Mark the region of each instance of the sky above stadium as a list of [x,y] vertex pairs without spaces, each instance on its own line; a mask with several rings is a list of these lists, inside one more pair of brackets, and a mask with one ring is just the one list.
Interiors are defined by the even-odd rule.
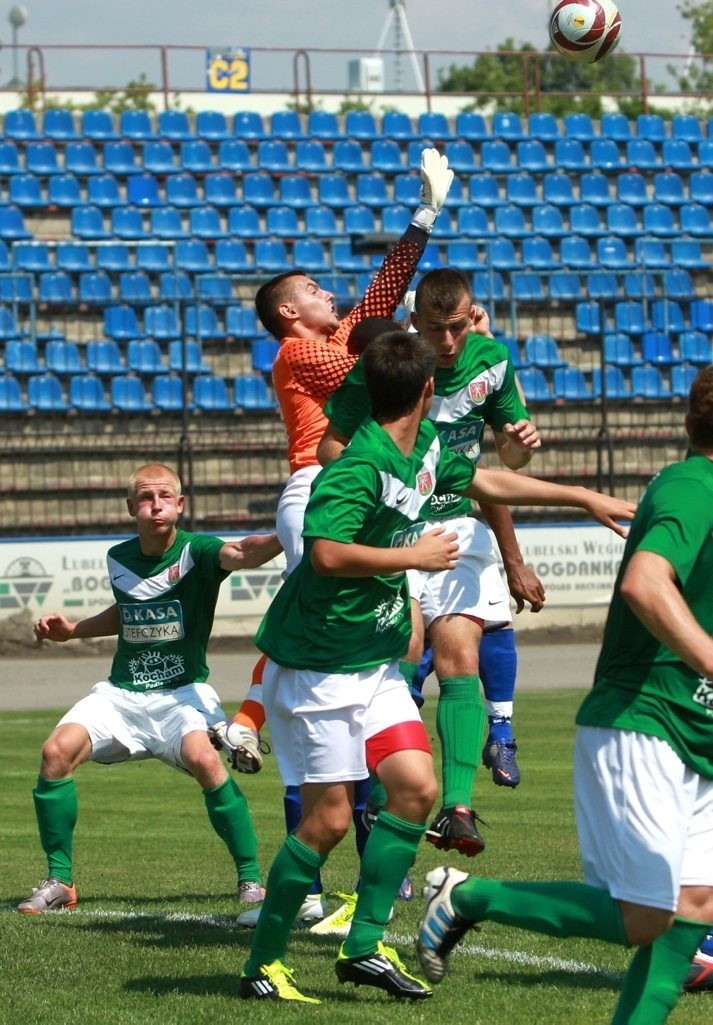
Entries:
[[[191,0],[42,0],[24,0],[28,21],[17,31],[20,44],[159,44],[209,47],[296,48],[321,47],[368,50],[377,46],[391,11],[390,0],[210,0],[200,5]],[[404,9],[413,44],[416,50],[456,51],[442,57],[442,63],[461,63],[456,52],[492,49],[509,37],[544,50],[547,44],[546,25],[550,0],[509,0],[495,4],[480,0],[406,0]],[[623,23],[622,47],[629,52],[688,53],[690,30],[670,0],[619,0]],[[104,58],[115,82],[128,81],[141,65],[141,55],[116,52]],[[47,50],[45,60],[50,81],[71,73],[79,83],[77,56]],[[331,88],[346,85],[345,56],[333,65]],[[10,51],[0,51],[0,75],[6,81],[12,72]],[[12,43],[12,30],[7,19],[12,4],[8,2],[0,33],[3,44]],[[84,52],[82,62],[100,69],[101,61],[98,54]],[[147,74],[154,81],[155,72],[146,56]],[[393,30],[384,42],[387,48],[394,47]]]

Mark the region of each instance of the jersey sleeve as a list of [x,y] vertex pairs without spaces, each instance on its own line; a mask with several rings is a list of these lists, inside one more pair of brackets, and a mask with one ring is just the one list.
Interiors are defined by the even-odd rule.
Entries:
[[513,423],[521,419],[530,420],[530,415],[520,396],[513,365],[509,357],[506,357],[502,384],[493,394],[493,400],[488,411],[487,421],[494,430],[501,431],[506,423]]
[[344,543],[354,541],[365,521],[375,508],[380,491],[380,479],[374,467],[361,461],[356,468],[352,461],[343,455],[325,468],[315,482],[305,514],[303,537],[322,538]]
[[643,535],[636,547],[637,551],[650,551],[666,559],[673,567],[681,584],[685,585],[706,539],[713,529],[712,497],[710,488],[698,479],[689,479],[684,483],[680,477],[674,480],[662,482],[656,489],[648,508],[648,521]]
[[332,428],[346,438],[351,438],[358,427],[370,413],[370,408],[368,394],[365,383],[362,364],[360,360],[350,371],[342,383],[325,403],[324,412]]
[[193,535],[190,542],[191,555],[200,569],[201,575],[219,584],[230,575],[230,571],[221,567],[219,559],[220,552],[225,542],[220,538],[210,535]]

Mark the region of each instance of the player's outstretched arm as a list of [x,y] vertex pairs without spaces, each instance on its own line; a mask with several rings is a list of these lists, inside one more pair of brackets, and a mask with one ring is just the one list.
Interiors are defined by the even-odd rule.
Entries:
[[228,542],[221,548],[219,556],[221,568],[230,571],[253,569],[263,565],[278,556],[284,550],[275,533],[250,535],[236,542]]
[[71,639],[85,639],[117,635],[119,626],[119,619],[118,606],[115,603],[94,616],[73,623],[61,614],[52,614],[42,617],[35,623],[33,628],[37,643],[47,640],[58,642],[65,642]]
[[465,493],[475,500],[510,505],[526,505],[581,508],[588,512],[591,516],[620,536],[626,537],[628,532],[617,520],[631,521],[636,511],[636,504],[618,499],[578,486],[560,485],[506,470],[492,470],[482,469],[477,471],[470,486]]
[[360,578],[400,573],[412,569],[434,572],[455,568],[458,556],[457,533],[445,533],[443,527],[438,527],[433,530],[422,533],[415,545],[408,547],[380,548],[353,543],[339,542],[324,538],[316,538],[311,553],[311,561],[316,573],[325,576],[339,576]]

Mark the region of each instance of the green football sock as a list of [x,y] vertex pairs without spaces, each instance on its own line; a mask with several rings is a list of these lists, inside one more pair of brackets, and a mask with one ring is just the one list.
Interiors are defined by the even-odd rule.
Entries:
[[438,734],[441,742],[443,807],[464,805],[470,808],[474,777],[479,760],[486,715],[480,694],[480,679],[476,675],[451,677],[441,680],[436,720]]
[[235,863],[239,882],[262,881],[257,858],[257,841],[246,799],[233,779],[229,776],[224,783],[203,791],[206,806],[209,818],[216,832],[226,845]]
[[344,945],[344,954],[348,957],[358,957],[376,951],[378,941],[382,939],[389,915],[401,883],[414,862],[419,841],[425,831],[425,827],[407,822],[387,812],[382,810],[367,841],[361,860],[361,873],[358,900],[349,933]]
[[268,874],[265,899],[259,916],[249,957],[242,974],[256,976],[261,965],[283,958],[289,935],[300,907],[308,892],[316,874],[327,859],[300,841],[293,834],[289,834],[278,852]]
[[471,877],[453,890],[452,904],[457,913],[474,921],[489,920],[558,937],[575,936],[602,940],[628,946],[619,905],[605,890],[577,882],[503,882]]
[[47,857],[48,867],[48,877],[53,877],[67,885],[71,885],[73,881],[72,864],[72,851],[73,831],[77,821],[78,809],[75,781],[73,777],[50,781],[39,776],[33,795],[41,845]]
[[708,931],[708,926],[697,922],[676,918],[670,930],[649,945],[638,949],[625,976],[620,996],[611,1025],[660,1025],[665,1022],[679,998],[692,959],[700,943]]

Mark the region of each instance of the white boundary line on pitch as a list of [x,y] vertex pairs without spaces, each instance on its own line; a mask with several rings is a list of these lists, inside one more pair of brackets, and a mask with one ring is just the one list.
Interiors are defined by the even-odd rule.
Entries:
[[[579,974],[591,974],[612,981],[621,981],[622,974],[591,964],[554,957],[533,955],[512,949],[488,948],[478,944],[460,943],[454,952],[458,955],[468,955],[489,960],[507,960],[509,964]],[[43,921],[50,923],[69,916],[73,919],[120,920],[143,922],[162,922],[182,924],[194,924],[217,929],[230,930],[238,929],[246,933],[252,932],[237,925],[234,916],[200,915],[185,913],[166,913],[132,912],[105,910],[88,910],[78,908],[72,911],[59,911],[43,916]],[[414,941],[414,935],[400,934],[387,931],[384,938],[390,942],[405,946],[411,945]],[[5,906],[4,911],[14,911],[13,907]]]

